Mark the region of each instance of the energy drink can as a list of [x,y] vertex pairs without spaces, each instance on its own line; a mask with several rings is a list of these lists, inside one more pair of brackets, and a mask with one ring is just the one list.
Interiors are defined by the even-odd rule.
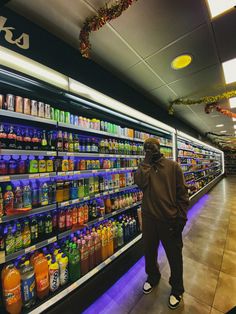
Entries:
[[38,102],[38,116],[42,118],[46,117],[45,116],[45,106],[43,102]]
[[23,113],[26,114],[30,115],[31,113],[31,108],[30,99],[26,98],[24,98],[23,101]]
[[54,120],[55,113],[55,109],[52,107],[50,107],[50,119]]
[[34,116],[38,116],[38,104],[36,100],[31,100],[31,115]]
[[0,94],[0,109],[5,109],[4,100],[4,95]]
[[58,122],[60,121],[60,110],[58,109],[54,109],[54,120]]
[[72,114],[70,114],[70,124],[74,125],[74,120],[75,116]]
[[19,96],[16,96],[15,101],[15,111],[19,113],[22,113],[23,111],[23,98]]
[[65,121],[65,112],[61,110],[60,112],[59,121],[60,122],[64,123]]
[[45,104],[45,118],[47,119],[51,119],[51,106],[49,104]]
[[75,115],[74,118],[74,125],[78,125],[77,126],[79,125],[79,120],[77,115]]
[[15,111],[15,96],[11,94],[7,94],[6,97],[6,104],[7,110],[14,111]]
[[65,112],[64,115],[64,119],[66,120],[62,121],[60,122],[63,122],[68,123],[69,125],[70,121],[70,112]]

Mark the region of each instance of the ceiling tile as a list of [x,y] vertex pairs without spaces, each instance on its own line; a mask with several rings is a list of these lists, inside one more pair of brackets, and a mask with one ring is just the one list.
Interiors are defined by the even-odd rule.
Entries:
[[210,95],[214,95],[219,93],[224,92],[224,81],[222,68],[220,65],[216,65],[203,70],[193,75],[184,78],[170,84],[169,86],[177,93],[182,97],[200,97]]
[[141,56],[146,57],[175,40],[181,36],[191,31],[206,21],[205,11],[205,0],[183,0],[179,1],[167,0],[163,1],[159,0],[140,0],[135,3],[117,19],[113,20],[111,24],[119,33]]
[[141,62],[126,70],[123,74],[124,78],[129,80],[136,84],[138,86],[148,91],[159,87],[165,84],[149,69],[145,63]]
[[[169,46],[163,50],[155,54],[146,60],[155,71],[168,83],[172,82],[179,79],[205,68],[218,63],[217,53],[209,27],[206,23],[193,32]],[[177,56],[184,53],[188,53],[193,56],[193,60],[191,64],[187,67],[180,70],[176,70],[172,69],[171,64],[172,60]]]
[[167,110],[169,106],[170,101],[174,100],[175,99],[179,97],[174,93],[166,86],[162,86],[162,87],[149,91],[149,93],[158,103],[158,101],[162,103],[162,107],[163,107]]
[[65,5],[65,0],[52,0],[48,1],[42,0],[33,1],[17,0],[11,0],[8,5],[9,8],[13,10],[27,18],[33,22],[39,25],[45,29],[73,46],[78,47],[79,45],[79,33],[85,20],[87,16],[91,16],[92,12],[86,5],[79,1],[70,1],[70,5]]
[[236,57],[236,42],[235,38],[236,20],[236,9],[234,8],[225,14],[221,15],[213,20],[212,22],[216,39],[216,41],[219,53],[220,58],[222,62],[232,59]]
[[90,41],[92,46],[91,55],[93,60],[98,61],[103,66],[108,68],[114,72],[120,72],[129,68],[140,61],[136,54],[117,36],[115,36],[113,32],[108,26],[105,26],[97,32],[92,32],[90,36]]

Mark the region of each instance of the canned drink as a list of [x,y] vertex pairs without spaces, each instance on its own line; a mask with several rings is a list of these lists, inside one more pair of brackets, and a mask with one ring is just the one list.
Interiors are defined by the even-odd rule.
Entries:
[[52,107],[50,107],[50,119],[54,120],[55,113],[55,109]]
[[20,96],[16,96],[15,101],[15,110],[16,112],[21,113],[23,112],[23,98]]
[[15,96],[11,94],[7,94],[6,97],[6,104],[7,110],[14,111],[15,109]]
[[91,169],[96,169],[96,162],[97,161],[93,160],[91,162]]
[[74,120],[75,116],[72,114],[70,114],[70,124],[74,125]]
[[31,113],[31,108],[30,99],[26,98],[24,98],[23,101],[23,113],[26,114],[30,115]]
[[64,124],[65,120],[65,112],[61,110],[62,111],[60,111],[59,122],[63,122]]
[[58,122],[60,121],[60,110],[58,109],[54,109],[54,120]]
[[45,104],[45,118],[47,119],[51,119],[51,106],[49,104]]
[[91,161],[90,160],[86,160],[86,168],[87,170],[91,170]]
[[100,169],[100,160],[96,160],[95,163],[95,165],[96,169]]
[[46,117],[45,116],[45,106],[43,102],[38,102],[38,116],[42,118]]
[[36,100],[31,100],[31,115],[34,116],[38,116],[38,104]]
[[86,164],[85,160],[80,160],[79,165],[79,170],[86,170]]
[[4,96],[5,95],[0,94],[0,109],[5,109]]
[[64,115],[64,121],[62,121],[60,122],[70,123],[70,112],[65,112]]
[[77,115],[75,116],[74,117],[74,125],[78,126],[79,124],[79,119]]

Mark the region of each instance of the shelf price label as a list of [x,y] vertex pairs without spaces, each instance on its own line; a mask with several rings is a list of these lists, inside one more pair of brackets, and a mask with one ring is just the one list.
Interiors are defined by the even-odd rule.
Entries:
[[37,173],[35,174],[29,174],[29,178],[31,179],[32,178],[39,178],[39,174]]
[[48,241],[48,244],[53,243],[57,241],[57,237],[55,235],[55,237],[48,239],[47,243]]
[[49,177],[50,174],[48,173],[41,173],[40,176],[42,178]]
[[25,249],[25,252],[26,254],[35,250],[36,250],[36,246],[34,245],[30,247]]
[[4,176],[0,177],[0,182],[5,182],[10,181],[10,176]]

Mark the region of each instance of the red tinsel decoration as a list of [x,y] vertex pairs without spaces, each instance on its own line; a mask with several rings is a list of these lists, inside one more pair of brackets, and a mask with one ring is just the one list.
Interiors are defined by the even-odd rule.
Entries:
[[107,6],[103,7],[98,10],[98,15],[96,15],[90,18],[87,18],[81,30],[79,38],[80,40],[80,51],[82,56],[86,58],[90,58],[90,53],[91,45],[89,40],[89,36],[92,31],[97,31],[107,23],[114,19],[118,17],[136,1],[139,1],[137,0],[121,0],[116,4],[112,5],[109,9]]
[[233,112],[227,109],[222,108],[218,103],[210,103],[212,104],[207,104],[205,107],[205,112],[208,114],[212,112],[214,108],[215,109],[222,114],[231,118],[236,118],[236,113]]

